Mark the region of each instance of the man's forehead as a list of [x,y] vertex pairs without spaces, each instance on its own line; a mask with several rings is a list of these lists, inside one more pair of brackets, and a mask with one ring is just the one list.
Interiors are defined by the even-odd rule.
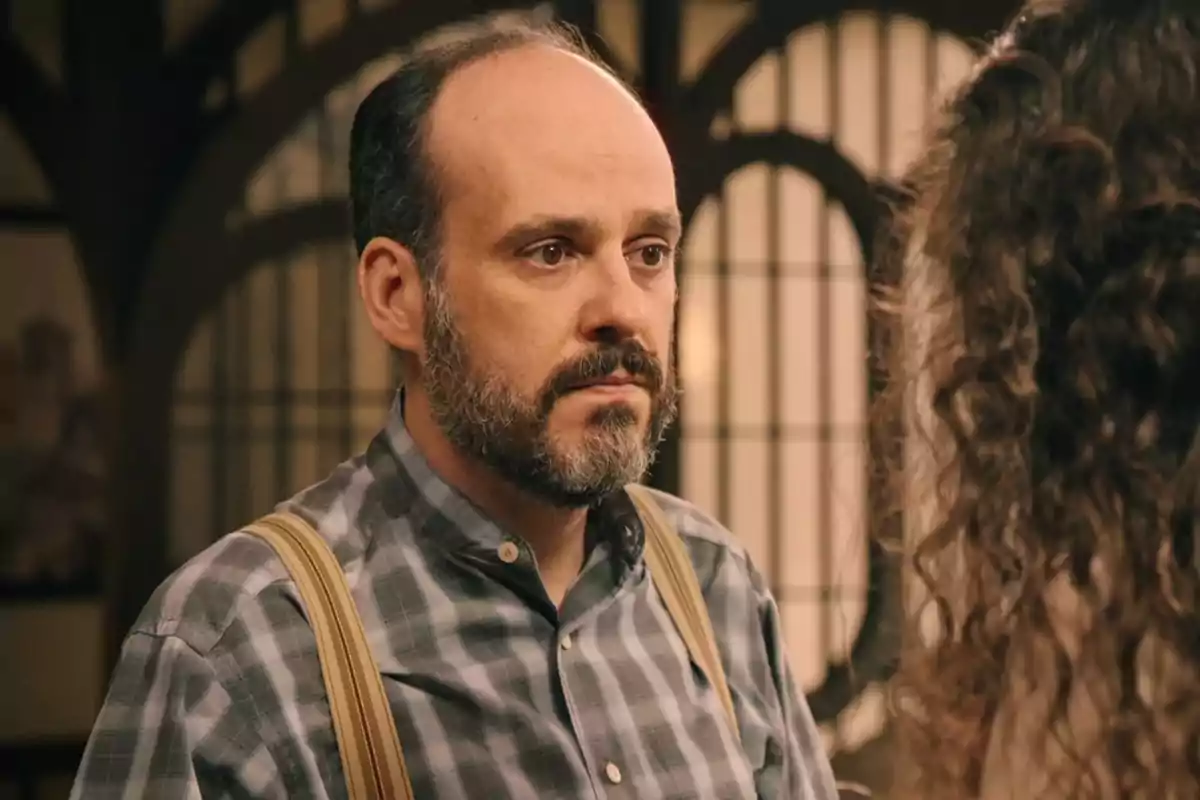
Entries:
[[[542,47],[502,54],[513,58],[507,63],[476,65],[475,88],[448,84],[431,120],[429,155],[437,168],[444,201],[449,205],[466,204],[472,227],[507,228],[544,216],[602,221],[606,231],[658,222],[675,209],[675,180],[670,158],[658,130],[634,98],[597,68],[572,55]],[[479,93],[479,87],[495,86],[494,90]],[[521,79],[540,75],[539,81]]]
[[507,154],[569,159],[586,153],[594,157],[667,156],[656,127],[635,98],[610,75],[580,57],[542,45],[527,45],[486,57],[459,70],[447,80],[431,110],[429,145],[435,159],[455,160],[472,151],[487,152],[489,158]]
[[536,99],[556,101],[561,105],[570,105],[577,92],[587,92],[593,100],[609,99],[636,109],[639,105],[635,97],[611,74],[602,67],[579,55],[559,49],[548,43],[533,42],[519,45],[484,56],[455,70],[444,82],[435,105],[443,104],[458,112],[473,108],[483,115],[502,113],[516,105],[534,108]]

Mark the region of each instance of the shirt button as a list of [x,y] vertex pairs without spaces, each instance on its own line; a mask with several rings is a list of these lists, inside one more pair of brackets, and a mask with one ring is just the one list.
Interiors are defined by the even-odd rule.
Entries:
[[505,541],[498,547],[498,556],[501,561],[506,564],[514,564],[518,559],[520,554],[519,549],[516,544],[510,541]]
[[614,784],[620,784],[622,779],[622,774],[618,766],[612,762],[608,762],[605,767],[605,774],[609,781]]
[[567,651],[571,649],[573,645],[573,641],[569,634],[568,635],[564,635],[560,643],[561,650]]

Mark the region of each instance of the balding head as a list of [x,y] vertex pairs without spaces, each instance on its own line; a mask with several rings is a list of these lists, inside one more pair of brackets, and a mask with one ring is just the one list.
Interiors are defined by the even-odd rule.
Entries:
[[608,72],[576,54],[533,43],[492,55],[462,68],[447,80],[431,111],[425,148],[435,170],[442,203],[444,246],[451,248],[484,231],[492,231],[498,241],[511,229],[548,217],[595,221],[631,210],[669,213],[675,209],[674,176],[668,151],[655,125],[636,98]]

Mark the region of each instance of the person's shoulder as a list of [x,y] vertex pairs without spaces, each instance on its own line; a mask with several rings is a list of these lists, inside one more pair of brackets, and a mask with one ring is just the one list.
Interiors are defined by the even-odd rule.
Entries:
[[[199,653],[207,653],[239,619],[245,621],[249,611],[261,609],[283,595],[291,595],[293,583],[287,569],[271,545],[243,527],[224,536],[179,567],[157,587],[129,633],[179,637]],[[289,512],[303,519],[326,542],[343,568],[360,561],[366,544],[356,524],[361,504],[349,502],[372,477],[359,457],[337,466],[329,475],[276,506],[276,511]],[[267,615],[255,613],[253,618],[265,620]]]
[[289,579],[287,570],[271,546],[253,534],[240,530],[226,535],[186,562],[160,583],[142,610],[130,633],[166,637],[177,637],[201,654],[209,653],[243,611],[247,602],[252,602],[270,587]]
[[678,496],[650,487],[643,487],[655,501],[674,526],[679,535],[689,543],[702,543],[706,545],[728,551],[740,557],[745,557],[745,549],[727,528],[714,517],[695,504]]
[[661,490],[645,487],[687,546],[702,586],[708,585],[722,565],[727,565],[750,584],[760,583],[756,571],[744,546],[729,529],[713,516],[692,502]]

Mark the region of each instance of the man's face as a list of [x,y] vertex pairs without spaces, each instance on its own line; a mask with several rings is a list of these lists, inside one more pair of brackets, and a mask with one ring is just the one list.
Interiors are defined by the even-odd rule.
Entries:
[[549,49],[532,47],[504,53],[468,67],[448,81],[432,113],[430,149],[444,197],[441,256],[437,278],[427,286],[421,380],[439,424],[459,451],[483,461],[517,485],[561,506],[587,505],[643,475],[676,409],[675,380],[670,367],[675,296],[674,253],[680,235],[672,166],[660,136],[642,110],[610,79],[575,57]]

